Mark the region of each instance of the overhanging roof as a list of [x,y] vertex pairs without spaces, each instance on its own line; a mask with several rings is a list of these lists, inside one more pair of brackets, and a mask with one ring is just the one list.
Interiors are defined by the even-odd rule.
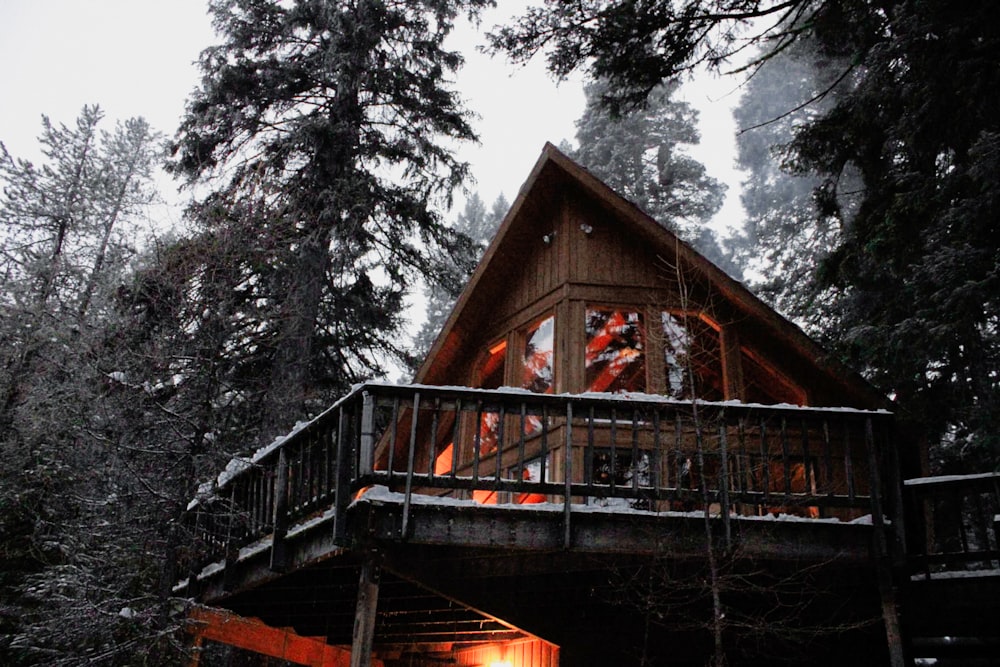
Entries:
[[888,400],[879,394],[862,377],[834,359],[798,327],[765,304],[741,283],[735,280],[631,202],[618,194],[589,171],[575,162],[550,143],[546,143],[541,154],[434,343],[414,379],[419,384],[450,384],[455,379],[448,377],[448,370],[463,346],[460,323],[466,318],[470,303],[482,300],[488,303],[505,284],[504,275],[524,267],[514,267],[498,258],[523,256],[518,247],[527,239],[538,235],[530,226],[538,223],[538,213],[557,205],[560,193],[573,192],[593,200],[624,229],[640,238],[660,256],[684,270],[687,274],[702,279],[742,317],[749,318],[771,338],[780,342],[784,350],[795,355],[826,376],[852,397],[855,407],[875,408],[888,406]]

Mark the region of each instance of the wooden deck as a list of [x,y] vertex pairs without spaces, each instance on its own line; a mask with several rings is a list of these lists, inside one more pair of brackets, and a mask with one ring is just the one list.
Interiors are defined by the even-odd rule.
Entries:
[[[408,539],[401,539],[404,505],[402,495],[377,492],[350,505],[348,534],[356,548],[346,549],[334,546],[332,520],[314,522],[286,540],[287,575],[273,572],[267,548],[246,549],[236,562],[201,577],[199,599],[263,621],[275,627],[293,627],[301,635],[323,637],[331,646],[351,646],[361,569],[366,559],[375,559],[381,572],[375,640],[375,654],[389,660],[416,653],[440,657],[471,646],[539,637],[562,647],[565,664],[628,664],[622,647],[640,645],[643,610],[628,605],[628,581],[645,572],[660,579],[679,579],[677,609],[662,610],[668,617],[685,616],[703,607],[708,591],[704,583],[705,519],[696,515],[598,511],[575,512],[570,549],[564,546],[561,506],[487,506],[468,503],[411,502]],[[824,585],[841,587],[838,598],[850,590],[851,610],[840,620],[843,624],[871,626],[859,634],[868,638],[868,650],[883,643],[879,620],[879,603],[871,559],[871,524],[743,519],[733,521],[734,562],[754,564],[747,578],[769,571],[759,583],[784,580],[786,602],[796,615],[804,613],[810,602],[798,599],[795,573],[804,566],[822,568],[822,576],[798,579],[798,584],[816,593]],[[651,654],[682,656],[678,643],[689,648],[692,665],[702,653],[705,630],[663,620],[658,638],[647,647]],[[598,647],[588,641],[613,629],[621,644]],[[773,597],[732,589],[750,604],[769,605]],[[721,535],[721,518],[709,520],[716,534]],[[797,617],[793,622],[805,630],[809,622]],[[683,627],[666,633],[671,625]]]
[[[994,639],[983,621],[945,635],[923,609],[944,608],[928,602],[951,588],[940,575],[960,562],[967,574],[980,567],[986,591],[1000,592],[988,579],[997,537],[976,527],[978,538],[945,537],[934,512],[963,485],[951,480],[903,485],[897,480],[890,415],[876,412],[679,403],[646,397],[543,396],[515,392],[366,385],[283,442],[236,466],[190,507],[191,542],[201,553],[176,593],[285,629],[358,654],[358,620],[372,642],[365,650],[388,665],[459,664],[489,647],[519,642],[555,648],[566,665],[633,664],[670,657],[671,664],[701,664],[710,642],[711,593],[705,558],[710,543],[721,574],[714,579],[729,612],[725,637],[741,664],[861,664],[889,664],[887,607],[901,606],[909,656],[989,655]],[[967,586],[969,605],[957,605],[947,618],[954,624],[996,610],[997,599]],[[995,478],[986,478],[972,504],[987,512],[996,507]],[[495,450],[482,446],[483,414],[499,415]],[[466,453],[441,466],[440,452],[464,439]],[[961,559],[941,557],[937,544],[965,546]],[[377,596],[377,605],[362,602],[365,589]]]

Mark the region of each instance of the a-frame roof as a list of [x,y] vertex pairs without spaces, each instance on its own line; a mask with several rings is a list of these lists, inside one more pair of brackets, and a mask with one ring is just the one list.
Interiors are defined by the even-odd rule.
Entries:
[[835,360],[797,326],[774,311],[746,288],[632,203],[616,193],[598,178],[548,142],[462,293],[414,379],[418,384],[457,384],[450,372],[462,352],[470,331],[474,331],[482,318],[510,282],[513,273],[532,269],[515,259],[530,256],[527,243],[537,243],[545,218],[567,197],[584,198],[627,234],[632,234],[671,266],[681,267],[685,273],[711,285],[713,293],[726,301],[730,309],[742,319],[752,321],[755,334],[780,347],[783,354],[793,355],[798,363],[825,377],[854,407],[879,408],[889,405],[867,382]]

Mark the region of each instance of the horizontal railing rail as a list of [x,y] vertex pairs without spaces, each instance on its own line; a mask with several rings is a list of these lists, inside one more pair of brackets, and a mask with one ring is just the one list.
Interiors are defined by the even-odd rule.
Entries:
[[512,389],[493,390],[370,383],[359,386],[317,418],[249,458],[231,463],[212,490],[192,502],[188,515],[200,563],[235,559],[239,549],[268,536],[273,537],[272,568],[283,568],[283,544],[289,527],[322,515],[332,516],[337,541],[345,545],[347,505],[364,489],[378,484],[403,494],[403,534],[405,539],[413,494],[446,495],[489,503],[557,502],[563,505],[567,529],[574,506],[595,504],[653,511],[706,510],[719,516],[729,536],[731,517],[777,513],[850,519],[869,513],[880,526],[883,512],[892,515],[893,494],[881,499],[880,490],[896,483],[891,414],[878,411],[680,401],[649,395],[540,395]]
[[990,570],[1000,570],[1000,472],[968,475],[952,475],[904,480],[904,490],[912,525],[908,555],[912,574],[930,578],[936,574]]

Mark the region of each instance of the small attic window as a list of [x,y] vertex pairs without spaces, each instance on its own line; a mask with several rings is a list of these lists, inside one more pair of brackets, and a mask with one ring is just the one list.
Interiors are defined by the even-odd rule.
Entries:
[[598,392],[640,392],[646,390],[646,365],[644,351],[644,332],[642,315],[638,312],[605,308],[587,308],[586,313],[586,324],[585,381],[587,390]]
[[529,327],[525,332],[524,339],[525,343],[522,366],[522,387],[536,393],[552,393],[554,384],[553,366],[554,350],[554,316],[549,316]]
[[724,400],[722,376],[721,343],[718,328],[713,326],[697,315],[686,313],[662,312],[661,318],[664,341],[664,356],[666,385],[664,393],[672,398],[684,400],[699,399],[713,401]]

